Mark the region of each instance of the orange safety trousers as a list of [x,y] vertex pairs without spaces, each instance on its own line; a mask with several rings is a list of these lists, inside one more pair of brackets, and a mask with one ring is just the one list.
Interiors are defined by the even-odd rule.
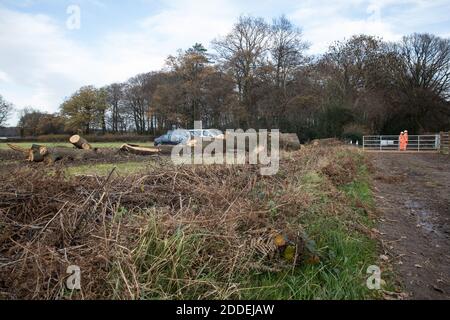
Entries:
[[405,133],[404,138],[404,151],[408,150],[407,149],[408,144],[409,142],[409,138],[407,133]]
[[399,147],[400,151],[405,151],[406,149],[406,141],[404,135],[400,135],[399,138]]

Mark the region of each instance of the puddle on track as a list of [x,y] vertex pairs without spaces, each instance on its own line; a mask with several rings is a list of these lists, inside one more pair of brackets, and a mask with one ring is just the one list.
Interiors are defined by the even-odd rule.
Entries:
[[434,223],[437,219],[430,210],[424,208],[419,202],[411,200],[407,200],[404,205],[409,209],[411,213],[417,220],[418,226],[428,233],[434,233],[441,237],[445,237],[439,230],[436,224]]

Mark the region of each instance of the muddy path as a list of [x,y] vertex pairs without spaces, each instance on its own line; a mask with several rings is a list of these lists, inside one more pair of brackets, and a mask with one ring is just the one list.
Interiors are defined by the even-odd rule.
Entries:
[[408,299],[450,299],[450,157],[436,154],[397,154],[375,153],[369,155],[375,170],[374,177],[374,189],[377,208],[380,212],[379,230],[384,252],[383,259],[388,259],[398,277],[400,284]]

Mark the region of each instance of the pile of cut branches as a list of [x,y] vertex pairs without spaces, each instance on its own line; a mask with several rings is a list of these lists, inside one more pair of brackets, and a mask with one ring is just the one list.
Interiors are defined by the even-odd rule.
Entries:
[[[0,200],[0,297],[10,299],[29,298],[33,299],[100,298],[181,298],[186,296],[200,298],[235,298],[240,296],[242,276],[255,272],[276,272],[306,263],[318,263],[319,258],[298,219],[317,199],[302,187],[301,176],[312,170],[319,172],[320,159],[333,156],[331,151],[320,148],[312,148],[286,154],[281,162],[279,173],[273,176],[260,176],[258,167],[249,165],[235,166],[218,165],[206,166],[170,166],[124,177],[112,171],[107,177],[87,176],[67,177],[63,171],[48,172],[31,168],[23,168],[11,173],[1,173]],[[67,268],[72,265],[80,266],[82,290],[71,291],[66,288]],[[330,183],[330,193],[334,190]]]

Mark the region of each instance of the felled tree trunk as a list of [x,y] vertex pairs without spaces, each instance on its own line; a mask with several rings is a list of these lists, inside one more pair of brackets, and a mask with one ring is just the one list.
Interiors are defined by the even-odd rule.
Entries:
[[129,144],[125,144],[121,146],[120,150],[126,152],[137,155],[145,155],[166,154],[170,154],[172,150],[173,146],[168,146],[148,147],[144,147],[136,145]]
[[104,157],[105,156],[95,150],[80,150],[68,148],[60,147],[53,148],[48,148],[48,156],[46,157],[49,162],[53,162],[64,159],[71,160],[84,160],[95,159]]
[[14,145],[8,144],[9,147],[13,150],[23,153],[27,160],[31,162],[47,162],[48,164],[52,164],[57,161],[65,159],[68,160],[80,160],[99,159],[111,154],[111,150],[96,151],[98,150],[81,150],[63,147],[58,147],[50,148],[43,146],[38,145],[34,145],[29,149],[25,149]]
[[88,142],[87,140],[78,135],[72,135],[69,140],[71,144],[72,144],[77,148],[79,149],[90,150],[92,149],[92,147]]

